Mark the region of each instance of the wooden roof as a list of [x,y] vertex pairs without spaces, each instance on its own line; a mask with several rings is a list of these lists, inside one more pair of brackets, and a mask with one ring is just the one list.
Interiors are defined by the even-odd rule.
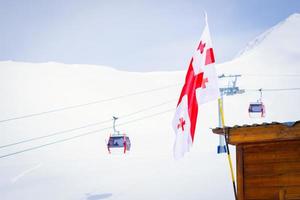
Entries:
[[256,143],[274,141],[291,140],[300,139],[300,120],[293,122],[278,123],[277,122],[258,124],[238,126],[229,127],[221,128],[214,128],[212,131],[217,134],[226,135],[228,143],[234,145],[246,143]]

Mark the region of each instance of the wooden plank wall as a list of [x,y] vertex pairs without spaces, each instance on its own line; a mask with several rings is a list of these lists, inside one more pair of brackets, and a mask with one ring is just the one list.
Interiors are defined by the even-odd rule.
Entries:
[[239,146],[237,150],[241,153],[237,153],[238,159],[242,159],[238,164],[238,182],[242,180],[242,183],[238,183],[238,192],[239,196],[243,195],[243,198],[239,198],[242,200],[296,200],[296,199],[300,200],[300,140],[290,141],[273,142],[261,144],[251,144]]

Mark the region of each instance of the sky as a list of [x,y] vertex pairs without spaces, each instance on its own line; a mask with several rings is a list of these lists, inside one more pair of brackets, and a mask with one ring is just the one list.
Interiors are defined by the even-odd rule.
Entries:
[[186,69],[193,52],[199,40],[204,27],[204,10],[208,15],[208,20],[217,63],[222,63],[233,59],[249,42],[262,33],[294,13],[300,12],[300,1],[296,0],[216,0],[175,0],[169,1],[147,0],[63,0],[0,0],[0,61],[8,60],[26,62],[57,62],[69,64],[82,64],[105,65],[121,70],[132,71],[173,71]]

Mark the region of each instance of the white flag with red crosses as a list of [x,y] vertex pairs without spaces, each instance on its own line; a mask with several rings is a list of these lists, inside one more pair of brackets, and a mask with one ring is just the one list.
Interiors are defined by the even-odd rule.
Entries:
[[207,20],[206,19],[206,24],[199,43],[191,59],[185,80],[185,83],[182,89],[178,103],[175,115],[173,119],[173,128],[175,132],[174,155],[175,159],[183,157],[186,152],[188,152],[194,140],[198,111],[198,105],[217,99],[220,95],[219,94],[218,80],[215,67],[214,65],[215,61]]

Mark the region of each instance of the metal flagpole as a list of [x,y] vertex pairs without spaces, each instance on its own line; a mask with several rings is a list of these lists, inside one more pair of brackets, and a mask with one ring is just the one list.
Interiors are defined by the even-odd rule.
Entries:
[[[225,141],[227,153],[228,160],[230,168],[231,175],[233,186],[235,198],[235,200],[238,200],[237,195],[235,180],[235,178],[233,170],[232,162],[230,154],[230,152],[227,139],[228,138],[225,138]],[[219,98],[218,101],[219,107],[219,111],[221,118],[222,127],[224,131],[225,137],[226,137],[225,127],[224,117],[223,104],[223,98]]]

